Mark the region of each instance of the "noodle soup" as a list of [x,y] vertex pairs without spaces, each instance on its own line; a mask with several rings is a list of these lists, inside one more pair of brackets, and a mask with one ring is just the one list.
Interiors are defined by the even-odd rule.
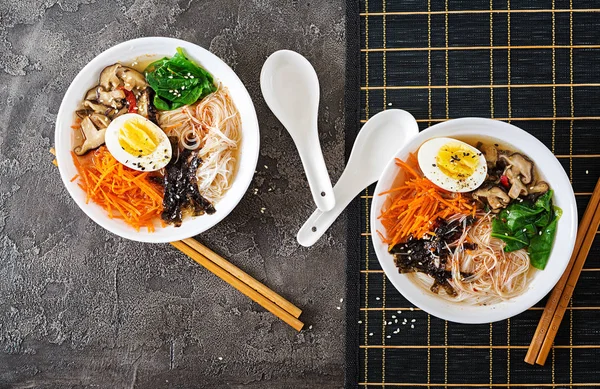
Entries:
[[386,244],[398,271],[409,276],[412,282],[429,293],[446,300],[471,305],[491,305],[517,297],[526,291],[536,272],[543,270],[548,261],[562,211],[553,205],[553,191],[536,171],[535,163],[525,154],[487,137],[451,138],[433,138],[423,143],[405,160],[395,160],[401,174],[391,188],[375,195],[385,196],[386,200],[378,217],[383,229],[377,231],[380,239]]
[[104,209],[109,218],[121,219],[138,231],[143,228],[150,232],[167,225],[180,226],[185,218],[218,212],[218,203],[230,188],[236,175],[241,141],[241,116],[226,88],[206,70],[187,57],[183,49],[179,48],[172,57],[142,56],[127,64],[118,62],[105,67],[98,75],[98,83],[86,92],[76,113],[72,139],[72,155],[78,174],[73,178],[86,193],[86,201],[92,201]]

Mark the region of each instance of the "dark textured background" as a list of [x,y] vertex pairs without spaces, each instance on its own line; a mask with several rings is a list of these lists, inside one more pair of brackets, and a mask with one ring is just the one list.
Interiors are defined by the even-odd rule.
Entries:
[[[320,126],[323,149],[333,183],[342,171],[344,155],[343,99],[345,59],[345,32],[343,2],[243,0],[207,1],[24,1],[4,0],[0,2],[0,388],[158,388],[171,387],[320,388],[341,387],[343,371],[344,289],[345,233],[343,217],[312,249],[299,248],[294,235],[314,208],[293,142],[262,101],[259,88],[259,71],[268,54],[286,47],[303,53],[314,64],[320,79],[322,94]],[[142,36],[174,36],[206,47],[226,61],[245,83],[256,105],[261,131],[261,150],[257,176],[237,209],[218,226],[198,239],[304,309],[305,330],[298,333],[168,245],[141,244],[123,240],[100,229],[80,211],[64,189],[48,150],[53,144],[54,122],[63,94],[76,73],[97,54],[119,42]]]
[[[536,136],[555,154],[572,181],[580,218],[600,173],[600,7],[599,1],[501,0],[486,1],[454,0],[407,1],[360,0],[361,85],[360,122],[387,108],[403,108],[413,113],[421,130],[446,119],[472,116],[489,117],[510,122]],[[360,263],[361,297],[356,307],[347,306],[349,315],[355,309],[360,310],[358,376],[350,377],[362,387],[487,388],[543,388],[600,387],[600,305],[599,301],[600,259],[600,233],[596,238],[555,341],[555,345],[544,367],[527,365],[523,360],[543,309],[544,302],[509,320],[483,325],[467,325],[445,322],[415,308],[398,293],[383,273],[370,243],[369,220],[370,200],[374,187],[363,194],[362,207],[353,214],[361,218],[361,229],[349,233],[348,240],[360,239],[362,259]],[[356,38],[348,32],[348,41]]]

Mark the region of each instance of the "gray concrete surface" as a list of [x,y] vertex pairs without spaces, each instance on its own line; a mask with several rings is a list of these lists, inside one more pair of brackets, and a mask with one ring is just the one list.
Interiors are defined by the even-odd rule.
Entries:
[[[125,0],[110,2],[78,0],[1,0],[0,13],[0,388],[292,388],[319,388],[342,387],[343,376],[344,286],[345,236],[344,220],[340,220],[312,250],[302,248],[295,242],[295,233],[314,208],[299,160],[289,136],[266,107],[259,90],[259,69],[270,52],[287,47],[305,54],[317,68],[322,88],[320,131],[326,160],[334,183],[343,168],[344,11],[342,1],[260,0],[189,1]],[[258,171],[248,193],[230,216],[199,239],[304,309],[305,330],[298,334],[266,311],[168,245],[139,244],[118,238],[97,226],[81,212],[65,191],[48,150],[53,144],[54,122],[63,94],[76,73],[98,53],[121,41],[142,36],[173,36],[205,46],[232,66],[247,86],[255,102],[261,126],[261,152]]]

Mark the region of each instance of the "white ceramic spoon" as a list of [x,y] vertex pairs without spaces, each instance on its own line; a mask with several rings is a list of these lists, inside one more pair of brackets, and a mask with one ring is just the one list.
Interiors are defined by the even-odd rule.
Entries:
[[272,54],[263,65],[260,78],[261,90],[266,103],[290,134],[299,152],[313,198],[318,209],[325,211],[331,210],[335,205],[336,200],[334,196],[332,186],[324,160],[319,141],[317,124],[319,99],[319,84],[316,72],[308,60],[298,53],[287,50],[281,50]]
[[388,162],[402,146],[419,132],[417,123],[412,115],[404,110],[394,109],[378,113],[365,123],[361,129],[355,141],[346,167],[333,189],[336,200],[336,204],[334,208],[326,212],[317,209],[300,229],[297,235],[297,240],[302,246],[310,247],[323,235],[347,206],[362,190],[378,180]]

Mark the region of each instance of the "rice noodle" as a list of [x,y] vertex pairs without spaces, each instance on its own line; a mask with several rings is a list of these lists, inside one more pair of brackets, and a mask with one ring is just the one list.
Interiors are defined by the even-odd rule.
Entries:
[[[466,216],[458,215],[448,220],[463,220],[463,233],[457,240],[448,245],[452,253],[448,261],[452,277],[449,281],[458,294],[455,298],[442,291],[439,292],[438,296],[454,302],[462,302],[472,305],[487,305],[497,303],[517,296],[523,293],[531,280],[531,276],[535,269],[530,266],[529,256],[526,250],[522,249],[508,253],[503,250],[505,243],[501,240],[491,236],[492,226],[490,214],[480,214],[475,224],[469,227],[466,226]],[[417,283],[429,291],[433,283],[433,278],[423,273],[411,273],[411,277]],[[474,243],[478,246],[473,250],[465,250],[463,244],[468,241]]]
[[213,203],[217,202],[231,186],[237,165],[237,155],[241,140],[241,119],[238,111],[225,88],[219,86],[218,90],[194,105],[186,106],[170,111],[161,112],[158,118],[159,125],[170,136],[176,136],[179,140],[180,147],[198,151],[198,155],[203,161],[197,172],[199,191],[204,197]]

